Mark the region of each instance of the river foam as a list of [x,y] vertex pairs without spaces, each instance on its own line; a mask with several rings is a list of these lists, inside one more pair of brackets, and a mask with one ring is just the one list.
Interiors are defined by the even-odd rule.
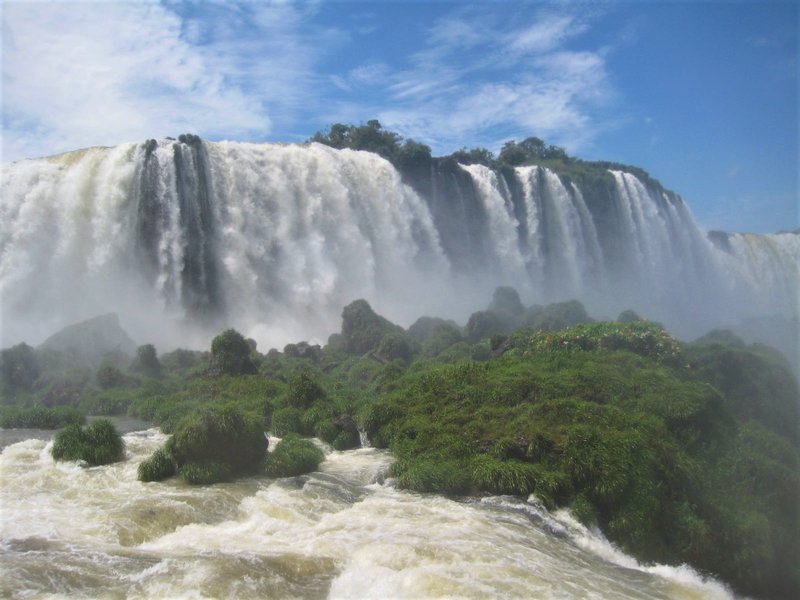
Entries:
[[4,573],[0,593],[3,597],[228,598],[302,597],[307,598],[730,598],[728,589],[686,567],[643,566],[576,521],[565,511],[549,513],[533,498],[498,497],[459,499],[405,492],[380,481],[392,459],[388,452],[370,448],[344,452],[327,451],[319,473],[277,480],[259,477],[199,488],[175,480],[146,484],[136,480],[136,466],[166,439],[156,430],[126,434],[127,460],[114,465],[84,469],[73,463],[55,463],[49,455],[50,443],[32,439],[8,446],[0,456],[2,515],[0,548]]

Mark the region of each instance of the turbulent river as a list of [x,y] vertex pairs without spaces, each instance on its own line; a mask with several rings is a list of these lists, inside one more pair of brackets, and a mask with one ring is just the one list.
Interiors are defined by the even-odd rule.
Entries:
[[155,429],[125,434],[126,460],[114,465],[92,468],[52,461],[49,440],[30,439],[6,446],[0,457],[0,504],[2,515],[0,596],[10,598],[71,597],[137,598],[593,598],[731,598],[730,592],[721,583],[706,579],[687,567],[643,566],[573,520],[567,512],[549,513],[532,498],[490,497],[479,499],[452,499],[397,490],[383,476],[392,459],[388,452],[369,448],[344,452],[325,450],[326,458],[317,473],[279,480],[255,477],[207,487],[190,487],[176,480],[160,483],[140,483],[136,477],[138,464],[167,439]]

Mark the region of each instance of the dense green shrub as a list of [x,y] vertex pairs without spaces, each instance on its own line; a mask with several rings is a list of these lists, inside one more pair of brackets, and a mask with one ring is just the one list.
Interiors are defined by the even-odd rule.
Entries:
[[484,455],[473,461],[472,480],[477,488],[485,490],[495,494],[504,494],[527,495],[534,492],[537,488],[537,484],[540,474],[540,468],[536,465],[516,460],[500,460]]
[[271,477],[287,477],[299,475],[317,470],[320,464],[324,459],[324,454],[312,441],[290,434],[283,438],[268,455],[265,464],[266,474]]
[[138,467],[138,479],[143,482],[160,481],[176,475],[176,469],[174,461],[166,448],[163,447],[156,450],[151,456],[140,463]]
[[753,419],[786,436],[796,444],[800,444],[800,390],[787,362],[777,351],[757,344],[747,346],[738,338],[729,332],[712,332],[712,334],[686,346],[684,356],[691,366],[691,373],[694,378],[711,383],[722,393],[726,405],[737,418],[744,420]]
[[544,331],[555,331],[580,324],[593,322],[584,307],[580,302],[574,300],[572,301],[551,304],[532,312],[525,323],[525,325],[534,329]]
[[288,405],[295,408],[306,409],[312,405],[316,401],[324,399],[326,394],[322,387],[306,372],[302,372],[292,376],[289,381],[287,400]]
[[411,345],[405,334],[398,332],[390,332],[383,336],[375,351],[377,355],[387,361],[400,360],[407,362],[411,360],[413,352]]
[[39,375],[40,369],[37,358],[32,347],[24,343],[0,351],[0,382],[8,395],[12,395],[17,392],[30,390],[34,382]]
[[462,494],[468,492],[472,487],[469,467],[465,461],[460,459],[448,459],[434,453],[430,455],[422,456],[407,464],[395,463],[389,473],[397,477],[397,482],[400,487],[420,492],[434,492],[450,494]]
[[207,407],[199,409],[183,418],[178,424],[172,437],[168,443],[168,449],[180,469],[188,463],[222,463],[228,466],[233,475],[252,473],[259,469],[267,449],[268,443],[260,420],[251,414],[246,413],[231,405],[219,407]]
[[239,332],[233,329],[228,329],[214,338],[211,347],[211,357],[209,367],[209,373],[213,375],[231,375],[252,374],[257,372],[257,368],[251,359],[251,346]]
[[229,464],[217,461],[192,461],[181,465],[177,472],[183,480],[192,485],[207,485],[222,482],[230,481],[234,478],[234,474],[233,470]]
[[326,418],[317,422],[314,427],[314,434],[323,441],[332,445],[341,431],[335,424],[331,418]]
[[[791,597],[798,587],[796,562],[800,529],[796,498],[800,496],[797,447],[776,433],[730,413],[716,388],[695,379],[697,372],[684,366],[680,345],[656,324],[640,322],[581,325],[557,332],[517,332],[512,336],[513,348],[502,357],[483,362],[436,366],[430,363],[402,376],[390,392],[370,405],[361,415],[373,445],[388,445],[397,458],[391,472],[403,488],[461,494],[464,490],[527,495],[533,492],[549,506],[573,505],[582,519],[598,524],[608,537],[642,560],[689,563],[716,574],[746,593],[760,593]],[[779,388],[783,379],[767,370],[762,375]]]
[[162,354],[160,362],[164,370],[175,373],[184,373],[208,364],[209,360],[209,353],[189,350],[180,348],[168,353]]
[[116,462],[122,459],[124,454],[124,444],[120,435],[110,421],[103,419],[99,419],[83,429],[78,424],[71,424],[55,434],[51,454],[56,461],[83,461],[89,465],[96,466]]
[[157,356],[155,348],[152,344],[148,344],[137,347],[137,356],[131,366],[131,370],[144,376],[156,378],[162,376],[162,366]]
[[305,430],[303,423],[303,414],[301,410],[293,407],[286,407],[277,410],[272,414],[271,428],[271,432],[277,436],[281,437],[291,433],[303,433]]
[[533,352],[570,352],[600,350],[625,350],[672,365],[681,359],[681,345],[659,325],[648,322],[640,321],[624,324],[620,323],[602,323],[582,324],[553,332],[534,332],[520,330],[512,336],[513,346],[524,353]]
[[120,369],[110,362],[106,362],[104,361],[98,368],[95,374],[95,378],[98,385],[103,389],[108,389],[120,386],[125,382],[125,377]]
[[64,406],[50,407],[38,405],[33,407],[24,408],[18,407],[0,407],[0,427],[7,429],[18,428],[57,429],[70,424],[83,424],[86,420],[84,414],[76,408]]

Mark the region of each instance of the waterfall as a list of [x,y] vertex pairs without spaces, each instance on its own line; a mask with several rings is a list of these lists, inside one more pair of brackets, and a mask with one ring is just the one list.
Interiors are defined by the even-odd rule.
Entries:
[[501,184],[501,179],[492,170],[485,166],[477,165],[461,166],[473,179],[477,194],[485,214],[486,231],[485,236],[485,251],[489,256],[491,267],[499,271],[506,276],[514,276],[524,265],[524,261],[520,251],[518,240],[518,224],[514,216],[507,187]]
[[190,135],[179,138],[90,149],[10,164],[3,170],[0,209],[0,298],[2,347],[24,340],[35,344],[65,325],[113,311],[138,343],[206,347],[211,336],[230,326],[257,340],[263,349],[305,339],[321,342],[339,327],[342,306],[361,296],[392,320],[407,325],[423,313],[462,319],[483,306],[496,285],[514,285],[528,303],[580,299],[598,318],[611,318],[627,307],[662,322],[680,335],[758,315],[798,316],[800,234],[706,236],[679,197],[626,171],[604,172],[603,185],[594,186],[537,165],[496,172],[484,166],[437,163],[425,185],[413,185],[387,161],[374,154],[324,146],[206,142]]
[[595,227],[581,192],[575,185],[565,186],[556,174],[544,167],[517,167],[516,174],[522,187],[526,217],[527,238],[524,243],[529,250],[529,274],[544,288],[555,292],[551,297],[581,297],[590,287],[591,282],[602,281],[602,258]]

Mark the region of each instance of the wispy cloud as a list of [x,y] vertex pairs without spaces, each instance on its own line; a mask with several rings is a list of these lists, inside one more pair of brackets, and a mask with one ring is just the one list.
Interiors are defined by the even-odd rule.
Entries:
[[316,46],[300,32],[309,14],[287,3],[238,5],[219,3],[202,5],[202,14],[194,9],[199,5],[165,5],[149,2],[96,3],[72,2],[64,3],[6,3],[3,13],[3,160],[53,153],[85,145],[107,144],[190,131],[213,137],[248,137],[268,134],[276,118],[290,118],[313,84],[315,59],[327,42],[336,43],[336,32],[314,31]]
[[[614,95],[606,71],[605,49],[570,51],[568,42],[587,31],[590,22],[564,9],[559,13],[549,5],[546,10],[535,11],[524,19],[498,20],[496,12],[488,16],[479,10],[462,11],[433,23],[429,29],[426,46],[408,57],[409,66],[388,72],[384,68],[381,75],[388,83],[390,99],[374,113],[387,125],[430,144],[438,151],[448,151],[470,140],[474,143],[495,146],[503,139],[534,134],[576,150],[590,143],[602,128],[593,118],[593,109],[606,103]],[[360,81],[351,73],[349,79],[356,88]]]
[[[534,134],[576,150],[590,142],[601,128],[594,111],[612,96],[603,50],[572,47],[591,26],[591,20],[562,4],[527,6],[510,16],[493,3],[475,6],[445,5],[423,33],[386,53],[360,52],[361,46],[381,37],[379,9],[331,20],[332,6],[323,3],[259,2],[158,3],[122,2],[5,3],[3,21],[3,160],[54,153],[78,147],[192,132],[214,139],[303,139],[310,134],[308,123],[342,120],[359,122],[376,116],[387,126],[430,144],[438,152],[450,151],[464,144],[496,146],[501,140]],[[340,59],[349,51],[358,61]]]

